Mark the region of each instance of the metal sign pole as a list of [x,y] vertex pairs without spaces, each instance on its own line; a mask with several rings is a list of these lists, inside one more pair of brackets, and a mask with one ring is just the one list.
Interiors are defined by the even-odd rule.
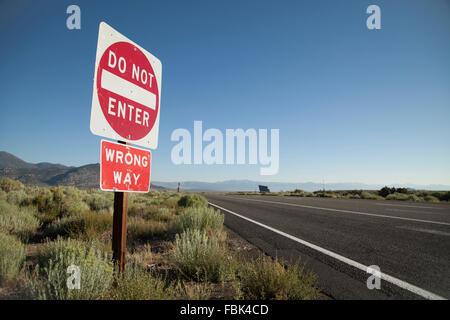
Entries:
[[[114,192],[114,202],[113,225],[112,243],[113,257],[114,263],[118,266],[119,272],[123,272],[125,266],[126,260],[126,246],[127,224],[127,214],[128,194],[125,192]],[[119,143],[128,144],[124,142],[118,141]]]

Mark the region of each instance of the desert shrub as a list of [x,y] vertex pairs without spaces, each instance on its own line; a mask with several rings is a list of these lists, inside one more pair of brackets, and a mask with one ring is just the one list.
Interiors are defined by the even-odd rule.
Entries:
[[70,198],[74,200],[81,200],[83,196],[85,193],[84,191],[75,187],[70,186],[66,187],[60,186],[59,187],[53,188],[51,188],[51,191],[54,192],[59,189],[63,194],[63,198]]
[[35,197],[33,201],[33,204],[37,206],[38,211],[41,212],[49,211],[50,207],[54,208],[53,207],[52,202],[53,204],[53,195],[51,191],[45,188],[41,189]]
[[273,260],[269,257],[261,256],[254,261],[243,262],[242,266],[239,272],[239,276],[241,279],[241,294],[244,299],[263,300],[297,300],[314,299],[318,297],[319,291],[316,278],[312,273],[308,273],[304,270],[304,266],[297,263],[286,268],[277,259]]
[[140,194],[131,193],[128,197],[128,204],[129,208],[134,205],[138,205],[138,207],[146,208],[147,207],[152,206],[156,207],[160,205],[162,201],[162,197],[159,193],[145,194]]
[[163,207],[159,207],[161,208],[158,208],[156,213],[153,216],[149,217],[150,219],[160,221],[168,222],[172,221],[175,217],[174,213],[168,208]]
[[378,193],[380,196],[385,197],[392,193],[393,193],[389,187],[385,186],[379,190]]
[[36,214],[37,219],[45,226],[46,226],[51,223],[58,219],[59,216],[60,215],[52,211],[44,212],[40,212],[39,210]]
[[313,193],[304,191],[302,190],[297,189],[293,192],[288,193],[285,195],[289,196],[306,197],[314,196],[313,195]]
[[386,200],[400,200],[404,201],[409,200],[409,198],[407,194],[399,193],[392,193],[394,194],[389,194],[386,198]]
[[347,196],[351,199],[359,199],[362,197],[358,194],[352,194],[354,193],[348,195],[350,196]]
[[[54,244],[47,249],[46,256],[49,259],[41,269],[38,265],[33,273],[28,277],[27,284],[27,292],[30,298],[46,300],[51,299],[61,300],[72,299],[100,299],[104,297],[109,289],[113,279],[114,273],[113,265],[108,254],[102,252],[91,245],[87,247],[82,243],[68,239],[68,240],[58,239]],[[67,288],[68,268],[71,265],[77,266],[80,271],[80,289],[75,289],[71,290]]]
[[410,194],[409,193],[408,198],[407,200],[409,201],[418,202],[422,202],[423,200],[424,199],[414,194]]
[[314,191],[314,196],[318,197],[329,198],[337,198],[336,194],[329,192],[320,192],[316,191],[315,193]]
[[39,213],[37,216],[44,224],[50,223],[58,218],[61,218],[65,216],[75,215],[89,210],[88,204],[82,200],[82,192],[73,187],[64,187],[61,186],[48,189],[46,188],[40,190],[34,198],[32,202],[37,208]]
[[88,246],[87,242],[77,239],[69,239],[71,238],[65,239],[58,236],[53,242],[47,239],[40,248],[37,255],[38,263],[41,268],[49,266],[49,261],[61,253],[72,250],[76,250],[73,248],[85,248]]
[[424,198],[425,201],[430,202],[439,202],[439,199],[431,195],[426,195]]
[[90,240],[91,239],[97,238],[106,231],[112,229],[112,216],[106,212],[99,212],[85,211],[75,215],[57,219],[47,226],[45,230],[46,235],[51,237],[62,236],[68,236],[73,238],[86,239]]
[[24,246],[16,237],[0,232],[0,283],[11,279],[16,276],[19,272],[22,266],[26,256]]
[[71,187],[58,187],[56,188],[52,188],[51,190],[53,194],[53,201],[57,204],[59,204],[60,216],[68,216],[80,213],[86,211],[90,209],[88,204],[83,200],[83,192],[77,188]]
[[134,201],[144,202],[148,204],[159,206],[163,202],[165,198],[164,193],[157,191],[150,191],[149,193],[144,195],[140,194],[136,194],[136,198],[138,198]]
[[195,229],[212,234],[220,234],[223,228],[224,218],[223,214],[221,214],[219,210],[215,210],[210,207],[194,207],[186,209],[184,213],[176,217],[169,225],[169,233],[174,234],[181,233],[189,229]]
[[148,205],[144,203],[138,203],[132,202],[132,203],[128,205],[128,216],[132,217],[135,216],[143,217],[146,213],[146,210]]
[[384,187],[378,191],[378,194],[381,196],[386,198],[388,195],[397,193],[404,194],[408,194],[409,192],[407,188],[402,188],[388,187],[386,186]]
[[210,299],[213,292],[213,287],[212,289],[213,284],[206,282],[194,282],[179,282],[176,287],[177,292],[176,293],[177,298],[184,300],[206,300]]
[[127,264],[124,272],[121,276],[117,278],[116,284],[108,294],[107,299],[116,300],[166,300],[173,299],[177,295],[175,287],[172,283],[168,283],[162,276],[157,275],[153,272],[148,272],[138,266],[130,264]]
[[130,206],[128,208],[128,215],[131,216],[144,218],[149,219],[153,219],[158,213],[160,209],[161,208],[157,205],[146,202],[140,203],[135,202]]
[[34,215],[34,208],[24,207],[19,207],[8,203],[3,200],[0,200],[0,232],[13,234],[20,238],[22,241],[27,242],[35,233],[40,226],[40,222]]
[[22,195],[23,198],[20,203],[21,206],[33,206],[35,197],[38,195],[41,189],[41,187],[35,186],[25,186],[23,190],[22,190],[24,193],[24,195]]
[[68,216],[75,215],[81,213],[83,213],[89,211],[89,206],[84,201],[77,199],[73,199],[67,198],[62,201],[61,206],[61,210],[60,215],[63,216]]
[[408,194],[409,193],[407,188],[401,187],[399,188],[395,188],[395,192],[404,194]]
[[225,249],[221,247],[219,240],[216,238],[209,238],[206,233],[199,230],[187,230],[180,235],[176,234],[175,246],[173,256],[174,262],[177,268],[184,277],[196,281],[206,281],[217,282],[225,280],[231,272],[231,265],[228,260],[227,254]]
[[381,200],[384,198],[380,196],[370,192],[366,191],[362,191],[360,197],[360,198],[364,199],[377,200]]
[[182,207],[206,207],[207,205],[207,199],[202,196],[195,194],[189,194],[182,196],[178,201],[178,205]]
[[142,218],[138,217],[129,217],[127,224],[127,236],[130,241],[147,240],[151,238],[156,236],[160,236],[164,235],[167,231],[167,224],[159,221],[146,220]]
[[162,207],[152,204],[148,205],[142,204],[133,204],[133,206],[128,208],[128,215],[131,217],[140,217],[148,220],[165,221],[167,222],[172,220],[175,216],[175,210],[164,207]]
[[429,192],[431,191],[425,192],[427,191],[422,191],[422,197],[428,196],[432,196],[439,200],[440,201],[449,201],[450,199],[450,191],[437,191]]
[[37,207],[38,212],[36,215],[39,220],[45,225],[47,225],[61,216],[62,202],[62,198],[63,196],[59,189],[55,192],[50,191],[48,188],[41,188],[36,194],[33,200],[32,199],[32,204]]
[[20,181],[9,179],[11,178],[2,178],[0,181],[0,189],[1,189],[6,192],[17,191],[21,190],[25,187],[24,186]]
[[103,196],[99,194],[91,194],[89,195],[88,195],[85,201],[91,210],[95,211],[99,211],[104,209],[108,209],[108,208],[113,206],[113,200],[105,196]]
[[430,195],[440,200],[441,201],[450,201],[450,191],[445,191],[441,192],[434,192]]
[[162,205],[167,208],[174,209],[179,205],[179,202],[181,198],[180,196],[176,194],[173,194],[171,195],[162,201]]
[[23,191],[25,190],[14,190],[16,191],[11,191],[8,193],[7,194],[6,201],[10,203],[16,205],[23,205],[27,198],[27,194]]
[[153,259],[154,261],[153,255],[150,244],[148,242],[141,246],[136,246],[135,245],[133,249],[127,251],[127,255],[126,260],[127,264],[135,265],[138,266],[145,267],[152,263]]

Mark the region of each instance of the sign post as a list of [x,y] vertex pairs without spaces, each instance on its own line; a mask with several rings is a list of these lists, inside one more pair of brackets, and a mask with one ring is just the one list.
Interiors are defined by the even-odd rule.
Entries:
[[124,269],[126,261],[126,245],[127,223],[127,212],[128,194],[125,192],[119,192],[114,192],[114,202],[113,225],[112,243],[113,255],[113,259],[115,263],[118,267],[121,273]]
[[159,59],[103,22],[101,22],[99,27],[92,102],[90,128],[93,134],[119,141],[118,143],[101,140],[100,189],[106,191],[114,191],[114,208],[112,241],[113,259],[121,273],[124,269],[126,260],[126,245],[128,192],[149,192],[150,182],[151,153],[147,150],[131,147],[131,143],[152,149],[157,149],[159,127],[162,65]]

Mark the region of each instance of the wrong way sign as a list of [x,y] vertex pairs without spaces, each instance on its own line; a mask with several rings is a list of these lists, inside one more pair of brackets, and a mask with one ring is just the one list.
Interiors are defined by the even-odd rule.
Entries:
[[104,191],[142,192],[148,192],[150,187],[151,152],[143,149],[132,147],[128,145],[101,140],[100,183],[100,188]]
[[103,137],[127,142],[152,149],[156,149],[158,144],[162,66],[160,61],[150,53],[115,30],[105,23],[100,22],[95,68],[90,127],[92,133]]

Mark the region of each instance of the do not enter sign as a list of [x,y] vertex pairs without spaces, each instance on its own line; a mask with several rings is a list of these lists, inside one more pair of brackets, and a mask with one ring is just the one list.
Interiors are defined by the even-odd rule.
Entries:
[[117,140],[125,141],[153,149],[157,148],[159,120],[161,81],[161,62],[148,52],[116,31],[105,23],[103,21],[100,25],[98,42],[91,116],[91,131],[95,134]]
[[100,186],[101,190],[108,191],[141,192],[148,192],[150,184],[151,153],[147,150],[131,147],[127,145],[101,140],[101,147],[100,180]]
[[150,132],[154,125],[158,114],[159,105],[159,97],[158,86],[153,69],[145,55],[135,46],[126,42],[118,42],[107,48],[102,57],[97,72],[97,77],[96,81],[98,97],[103,114],[110,126],[122,137],[133,141],[142,139]]

